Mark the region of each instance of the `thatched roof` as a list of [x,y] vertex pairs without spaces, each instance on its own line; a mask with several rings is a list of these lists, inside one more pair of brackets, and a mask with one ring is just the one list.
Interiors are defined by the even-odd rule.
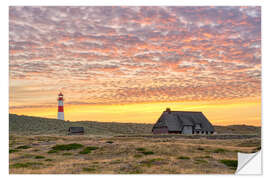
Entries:
[[183,127],[186,126],[193,126],[195,129],[195,126],[199,124],[200,126],[201,131],[206,131],[213,132],[214,130],[213,126],[212,125],[204,115],[202,112],[184,111],[173,111],[167,110],[165,111],[164,111],[156,123],[153,128],[167,127],[168,129],[168,131],[182,131]]

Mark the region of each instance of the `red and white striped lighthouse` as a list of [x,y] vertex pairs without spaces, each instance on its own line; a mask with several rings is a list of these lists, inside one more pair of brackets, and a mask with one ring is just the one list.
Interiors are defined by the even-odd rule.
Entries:
[[63,120],[64,120],[64,106],[63,102],[64,98],[63,100],[63,94],[60,92],[58,95],[58,119]]

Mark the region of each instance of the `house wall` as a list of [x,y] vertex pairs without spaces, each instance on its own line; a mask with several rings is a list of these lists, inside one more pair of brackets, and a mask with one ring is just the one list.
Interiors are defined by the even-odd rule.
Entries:
[[154,128],[153,131],[154,134],[161,134],[168,133],[168,128],[167,127],[164,127],[160,128]]

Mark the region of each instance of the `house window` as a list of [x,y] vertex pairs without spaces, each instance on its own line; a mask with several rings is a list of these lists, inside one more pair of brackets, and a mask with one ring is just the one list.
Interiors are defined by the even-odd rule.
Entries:
[[199,124],[195,124],[195,129],[201,129],[201,125]]

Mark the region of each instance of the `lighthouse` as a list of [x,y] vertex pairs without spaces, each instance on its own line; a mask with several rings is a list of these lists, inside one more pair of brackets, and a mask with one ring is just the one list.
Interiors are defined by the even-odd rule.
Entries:
[[64,98],[63,100],[63,94],[60,92],[58,95],[58,117],[56,117],[60,120],[64,120],[64,107],[63,102]]

